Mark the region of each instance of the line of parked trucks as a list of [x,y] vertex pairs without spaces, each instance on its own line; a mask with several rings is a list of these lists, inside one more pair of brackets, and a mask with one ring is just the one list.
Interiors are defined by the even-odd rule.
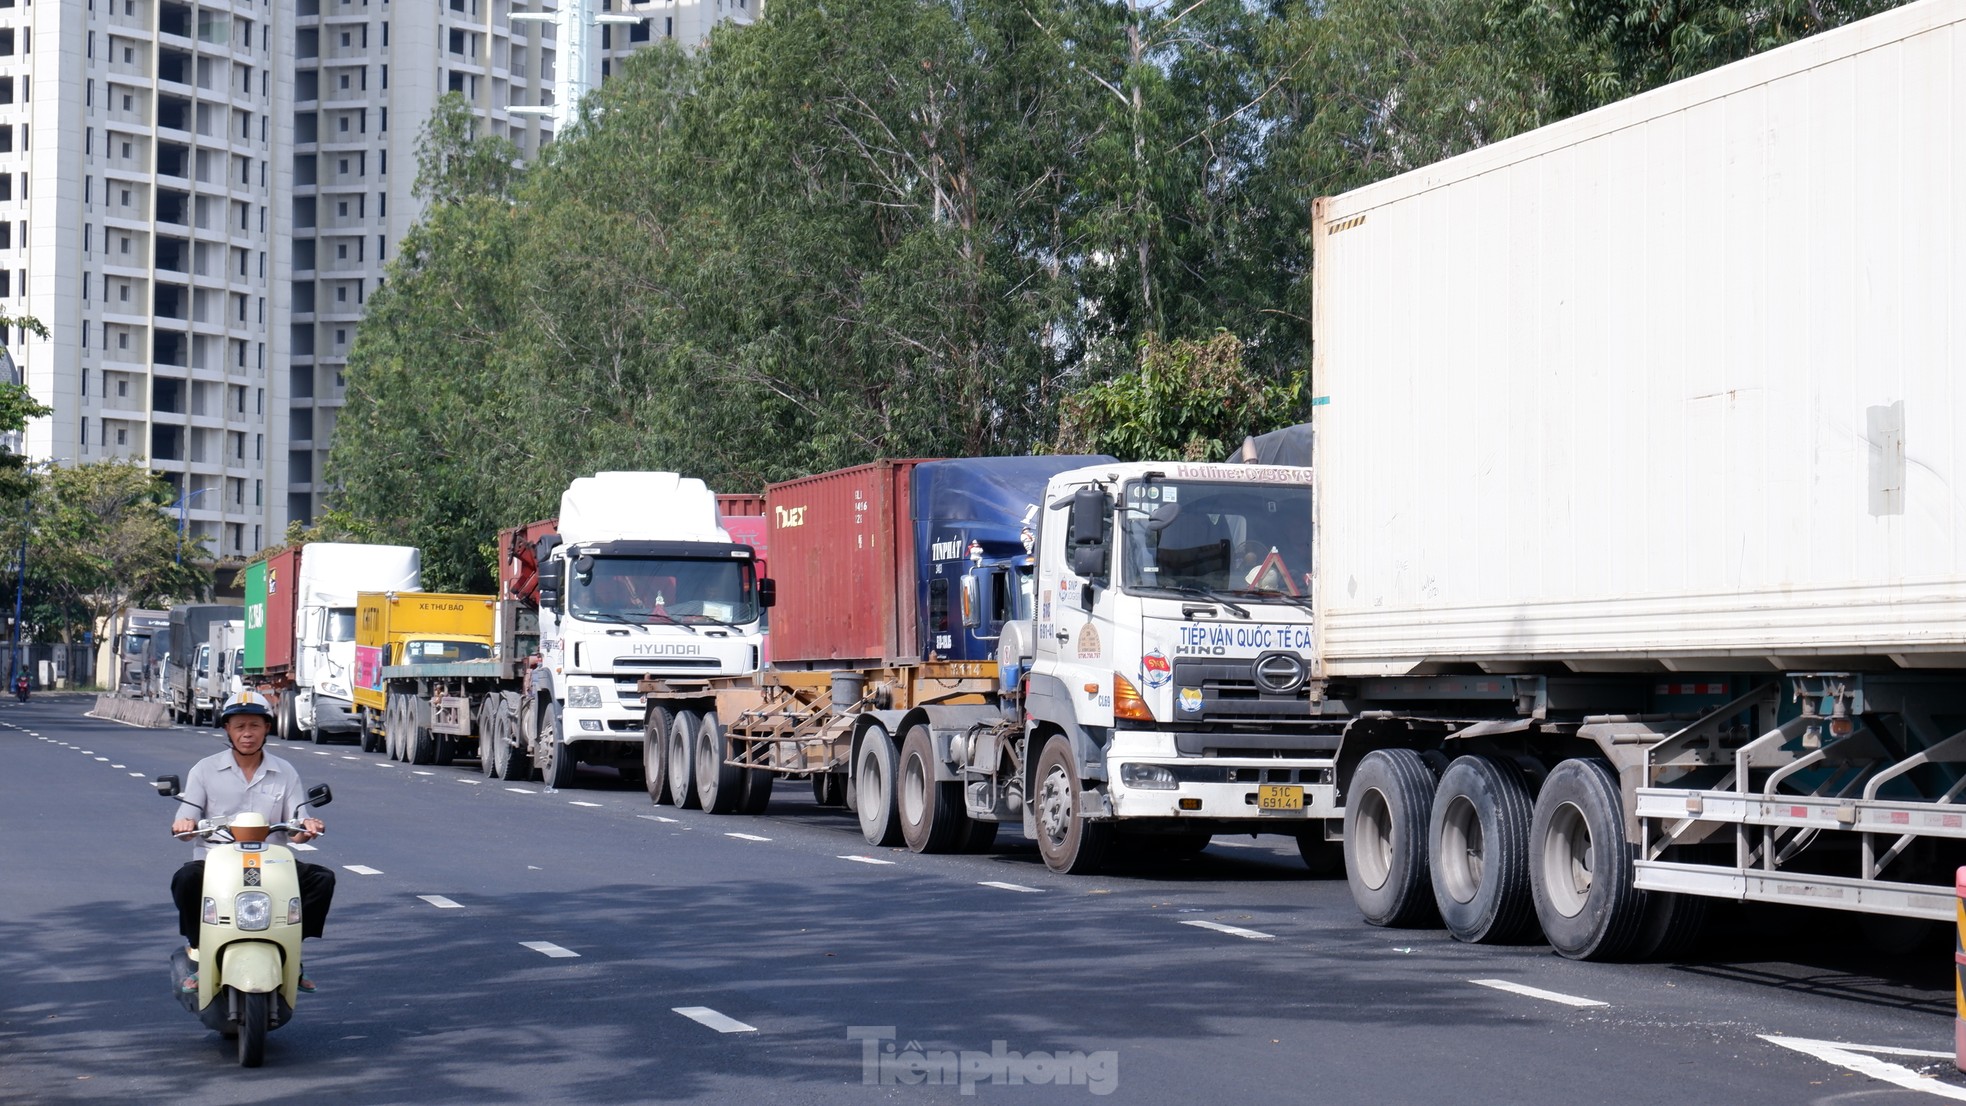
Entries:
[[[1466,942],[1546,939],[1566,957],[1666,955],[1691,939],[1710,900],[1765,901],[1946,921],[1966,834],[1966,454],[1957,381],[1966,378],[1966,339],[1954,322],[1966,271],[1957,206],[1966,151],[1956,91],[1861,100],[1877,74],[1941,74],[1966,37],[1966,0],[1925,1],[1316,205],[1314,453],[1295,464],[1121,463],[1102,456],[891,460],[772,485],[759,497],[715,497],[701,482],[665,473],[603,473],[568,487],[557,518],[502,533],[497,595],[418,593],[413,549],[323,598],[320,627],[296,594],[292,658],[278,665],[248,601],[243,677],[290,693],[299,733],[350,725],[371,745],[420,764],[475,758],[488,775],[567,786],[581,760],[641,781],[654,801],[726,814],[763,812],[781,781],[853,811],[868,842],[930,852],[986,848],[1008,823],[1059,873],[1093,872],[1121,838],[1179,853],[1227,832],[1289,834],[1313,868],[1344,871],[1361,914],[1377,925],[1442,924]],[[332,546],[296,551],[301,574]]]

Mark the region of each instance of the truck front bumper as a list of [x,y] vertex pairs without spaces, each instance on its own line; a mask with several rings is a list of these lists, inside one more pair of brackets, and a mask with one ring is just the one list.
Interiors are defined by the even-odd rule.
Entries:
[[1261,758],[1184,756],[1177,753],[1173,735],[1123,732],[1116,734],[1106,756],[1108,802],[1114,819],[1188,819],[1248,822],[1250,832],[1290,832],[1306,823],[1343,816],[1333,786],[1335,761],[1330,756]]

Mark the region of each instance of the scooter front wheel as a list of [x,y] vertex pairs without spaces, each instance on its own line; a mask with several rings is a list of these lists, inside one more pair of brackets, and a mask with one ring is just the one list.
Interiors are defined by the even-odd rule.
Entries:
[[265,992],[240,994],[240,1017],[237,1039],[239,1065],[243,1067],[256,1068],[263,1064],[266,1037],[271,1023],[271,995]]

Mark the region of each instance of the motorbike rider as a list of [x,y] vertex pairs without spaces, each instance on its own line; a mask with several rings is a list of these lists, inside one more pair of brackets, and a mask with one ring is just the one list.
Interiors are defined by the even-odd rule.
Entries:
[[[255,691],[243,691],[229,699],[217,715],[217,725],[223,729],[229,748],[199,761],[191,770],[179,798],[181,806],[171,832],[180,834],[195,831],[199,817],[223,821],[242,811],[255,811],[275,825],[299,819],[306,805],[306,789],[292,763],[263,750],[275,716],[267,699]],[[194,837],[196,858],[182,865],[172,878],[172,894],[179,913],[180,929],[195,957],[199,936],[206,842]],[[295,861],[300,893],[303,937],[320,937],[331,903],[336,878],[330,867]],[[300,819],[305,831],[291,835],[291,843],[301,843],[324,832],[324,822],[310,816]],[[313,992],[316,985],[302,973],[300,990]],[[285,833],[269,836],[270,843],[288,844]],[[194,993],[198,985],[195,971],[184,987]]]
[[30,683],[26,674],[22,671],[16,678],[14,682],[14,690],[20,703],[26,703],[29,697]]

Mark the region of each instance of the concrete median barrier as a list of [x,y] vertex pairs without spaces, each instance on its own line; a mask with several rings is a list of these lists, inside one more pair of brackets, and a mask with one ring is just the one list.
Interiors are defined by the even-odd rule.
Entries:
[[169,709],[165,704],[104,694],[97,696],[96,707],[87,716],[146,728],[167,728],[172,725]]

